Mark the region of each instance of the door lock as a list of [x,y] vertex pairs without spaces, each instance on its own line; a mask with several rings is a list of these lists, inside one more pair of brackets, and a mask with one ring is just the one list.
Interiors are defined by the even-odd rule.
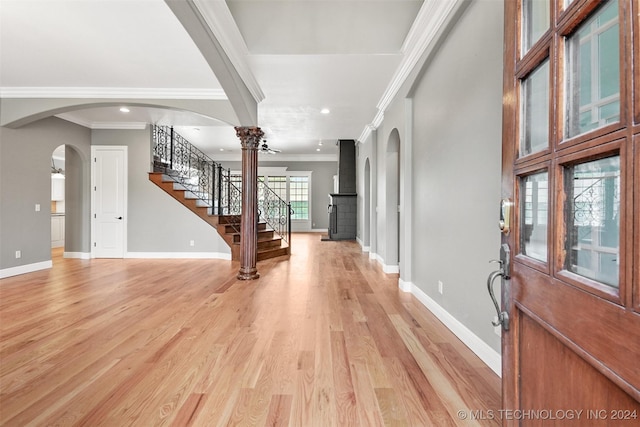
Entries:
[[502,233],[506,235],[510,233],[511,211],[512,211],[513,203],[510,199],[506,198],[501,200],[500,208],[499,221],[499,227]]

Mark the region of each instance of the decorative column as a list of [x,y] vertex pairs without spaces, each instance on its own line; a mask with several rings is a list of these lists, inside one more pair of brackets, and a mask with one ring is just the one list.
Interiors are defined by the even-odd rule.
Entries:
[[241,280],[252,280],[260,277],[256,267],[257,261],[257,226],[258,220],[257,193],[258,149],[264,133],[259,127],[235,127],[236,135],[240,138],[242,150],[242,203],[240,247],[240,269],[237,278]]

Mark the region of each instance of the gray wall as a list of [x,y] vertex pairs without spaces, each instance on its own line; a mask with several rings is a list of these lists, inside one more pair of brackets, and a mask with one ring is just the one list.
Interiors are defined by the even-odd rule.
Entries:
[[[487,262],[498,257],[500,236],[496,220],[501,192],[502,58],[503,4],[497,1],[478,1],[471,4],[444,43],[418,85],[414,97],[413,183],[414,229],[419,230],[414,239],[413,258],[413,282],[457,319],[496,350],[500,351],[500,339],[494,333],[490,322],[495,314],[485,286],[487,276],[495,267]],[[444,294],[438,292],[438,280],[444,283]]]
[[[127,234],[128,252],[181,252],[214,252],[230,254],[230,249],[214,228],[209,225],[162,190],[149,180],[148,175],[151,163],[151,138],[150,127],[144,130],[93,130],[91,140],[93,145],[120,145],[128,147],[128,227]],[[190,240],[194,240],[196,246],[190,247]]]
[[[307,161],[284,162],[274,161],[259,161],[259,167],[287,167],[287,171],[312,171],[312,208],[311,217],[313,229],[328,229],[328,214],[327,207],[329,203],[328,195],[333,192],[333,176],[338,174],[338,166],[337,161],[325,161],[321,162]],[[223,168],[229,168],[233,170],[241,170],[241,162],[234,162],[228,161],[222,162]]]
[[[397,130],[400,140],[400,158],[401,195],[409,180],[411,191],[400,203],[404,209],[410,209],[411,222],[399,240],[411,238],[409,263],[401,258],[409,256],[408,251],[400,252],[400,279],[408,282],[439,305],[495,351],[500,352],[500,340],[490,323],[495,313],[486,289],[486,277],[496,266],[487,262],[498,257],[500,241],[497,218],[501,189],[501,166],[503,3],[499,1],[479,0],[465,5],[434,51],[421,58],[421,64],[386,111],[381,126],[358,146],[358,193],[364,192],[365,161],[369,158],[371,169],[371,211],[359,214],[360,221],[367,213],[371,219],[371,256],[386,266],[394,266],[392,245],[397,234],[396,225],[390,216],[396,214],[387,207],[395,181],[388,175],[394,171],[388,161],[390,136]],[[438,280],[444,283],[444,294],[438,293]],[[359,227],[359,238],[363,240],[363,228]],[[364,200],[359,197],[359,210],[363,207]],[[402,271],[403,264],[409,266],[409,271]],[[407,161],[412,172],[407,172]]]
[[[65,184],[69,197],[65,203],[67,215],[66,224],[66,250],[74,252],[89,252],[89,223],[90,207],[87,198],[89,183],[90,130],[86,128],[52,117],[34,123],[19,129],[0,128],[0,225],[0,269],[37,263],[51,260],[51,157],[55,148],[63,143],[72,148],[68,152],[73,153],[70,160],[66,165],[67,176]],[[16,260],[15,253],[19,249],[22,253],[22,258]],[[35,212],[35,204],[40,204],[41,211]],[[83,157],[85,162],[79,161]]]

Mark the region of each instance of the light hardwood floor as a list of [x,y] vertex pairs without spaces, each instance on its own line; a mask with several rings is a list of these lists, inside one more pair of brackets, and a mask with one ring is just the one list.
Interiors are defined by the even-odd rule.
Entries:
[[63,259],[57,251],[52,269],[0,280],[0,424],[8,426],[157,426],[367,426],[462,426],[497,425],[496,421],[461,420],[457,411],[498,411],[500,403],[500,380],[412,296],[397,290],[397,275],[385,275],[355,242],[320,242],[320,234],[294,234],[291,260],[268,260],[259,263],[260,280],[245,282],[235,280],[239,264],[221,260],[91,260]]

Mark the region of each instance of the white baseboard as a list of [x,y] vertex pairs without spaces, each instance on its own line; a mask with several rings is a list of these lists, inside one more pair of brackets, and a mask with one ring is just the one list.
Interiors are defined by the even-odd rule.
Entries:
[[51,260],[46,261],[7,268],[3,269],[0,269],[0,279],[14,276],[33,272],[45,269],[51,268],[53,264]]
[[384,260],[380,255],[376,254],[371,254],[370,252],[370,259],[374,259],[381,265],[382,269],[385,274],[398,274],[399,272],[399,265],[387,265]]
[[325,229],[311,229],[310,232],[319,233],[326,233],[324,234],[328,233],[328,231],[325,227]]
[[399,272],[399,266],[397,265],[387,265],[383,263],[382,266],[383,272],[387,274],[398,274]]
[[399,278],[398,281],[398,285],[401,291],[402,290],[404,292],[411,292],[413,284],[411,282],[407,282]]
[[370,251],[369,254],[369,259],[376,260],[378,259],[378,257],[376,253]]
[[231,254],[214,252],[126,252],[125,258],[154,259],[214,259],[231,260]]
[[366,246],[364,245],[362,240],[358,237],[356,237],[356,239],[357,243],[361,246],[362,250],[362,252],[370,252],[370,246]]
[[399,286],[402,291],[411,293],[430,311],[452,332],[475,354],[491,369],[501,378],[501,355],[482,340],[441,306],[420,289],[412,283],[399,280]]
[[91,259],[91,253],[79,252],[66,252],[66,250],[63,254],[64,259],[65,258],[84,259]]

